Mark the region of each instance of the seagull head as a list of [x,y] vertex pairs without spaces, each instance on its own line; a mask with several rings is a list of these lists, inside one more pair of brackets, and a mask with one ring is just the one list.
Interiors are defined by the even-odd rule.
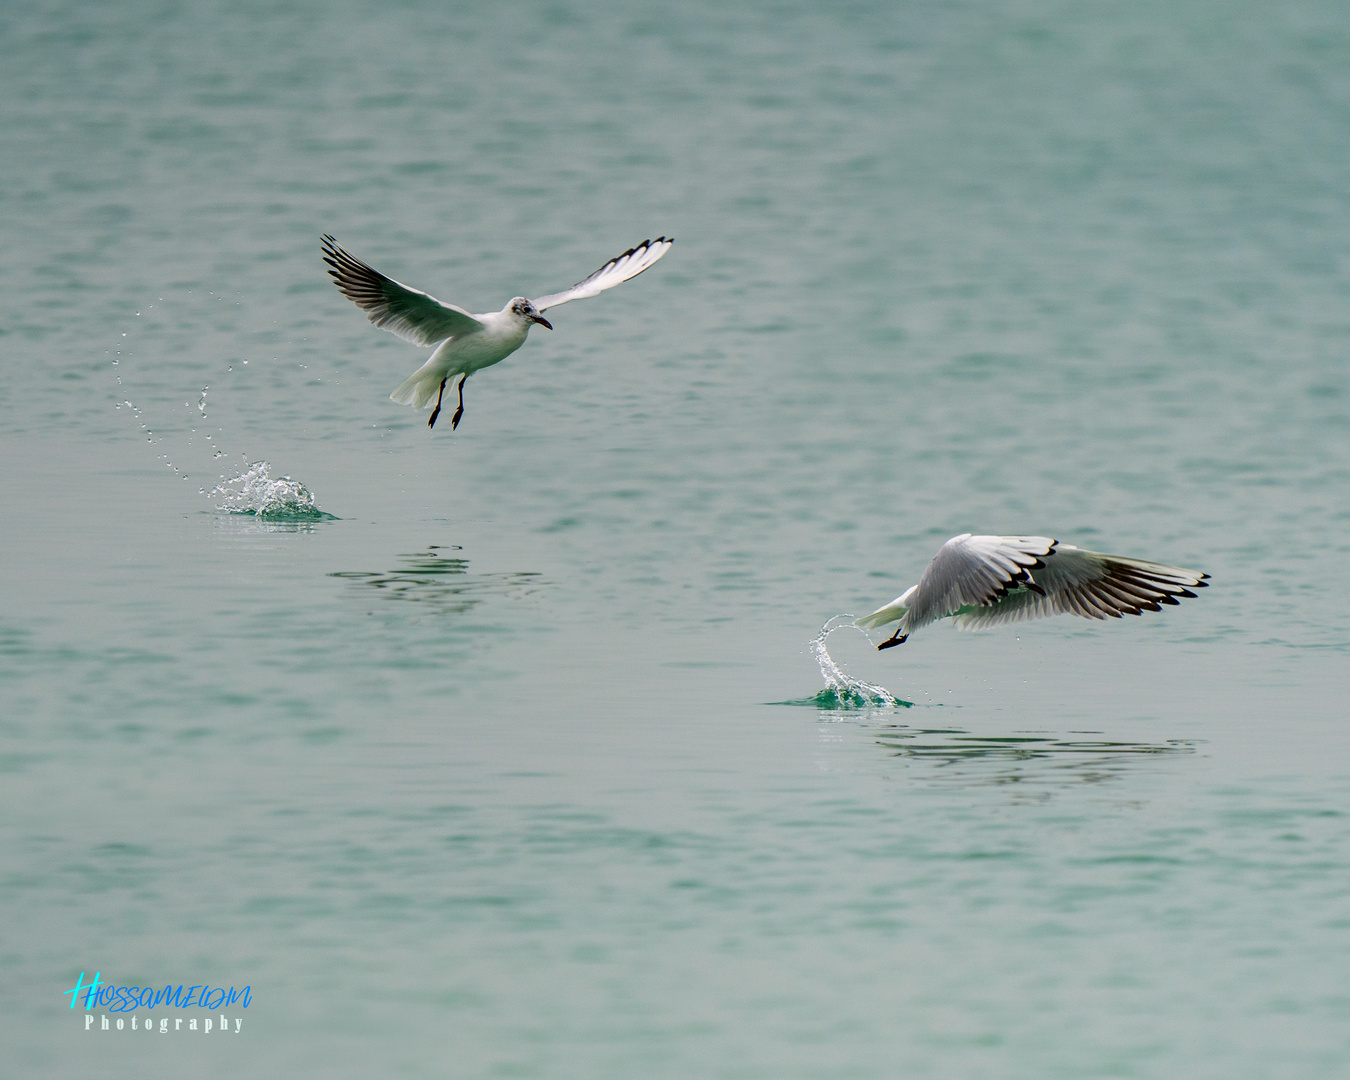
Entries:
[[509,303],[509,310],[520,319],[540,324],[549,329],[553,329],[552,325],[545,319],[535,306],[533,302],[524,297],[516,297]]

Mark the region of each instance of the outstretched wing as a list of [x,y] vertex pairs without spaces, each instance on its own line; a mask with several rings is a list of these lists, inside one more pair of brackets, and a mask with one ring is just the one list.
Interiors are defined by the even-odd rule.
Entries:
[[655,240],[647,240],[612,259],[598,270],[567,290],[533,299],[534,305],[540,312],[580,298],[589,298],[618,285],[640,274],[664,256],[673,244],[673,238],[659,237]]
[[1054,551],[1057,541],[1046,537],[1014,537],[962,534],[947,540],[921,576],[919,582],[889,604],[854,622],[859,627],[870,628],[901,620],[906,634],[934,621],[970,608],[986,609],[1030,581],[1033,570],[1039,576],[1045,558]]
[[483,324],[461,308],[441,302],[428,294],[407,287],[358,260],[337,245],[333,237],[325,235],[323,239],[324,260],[331,268],[328,272],[334,279],[341,292],[365,311],[370,322],[416,344],[430,346],[448,338],[461,336],[482,329]]
[[946,542],[923,573],[910,600],[905,627],[910,631],[969,607],[983,608],[1000,600],[1028,579],[1033,570],[1038,574],[1058,542],[1049,537],[1003,536],[961,534]]
[[958,612],[957,626],[974,627],[1067,614],[1096,619],[1161,610],[1161,605],[1177,605],[1180,598],[1194,598],[1197,594],[1190,590],[1207,586],[1207,574],[1182,568],[1099,553],[1061,544],[1045,559],[1043,568],[1033,569],[1027,588],[1010,592],[986,605]]

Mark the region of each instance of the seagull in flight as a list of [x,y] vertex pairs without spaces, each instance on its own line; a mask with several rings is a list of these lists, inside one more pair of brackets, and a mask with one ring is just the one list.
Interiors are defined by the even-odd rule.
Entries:
[[1195,598],[1194,588],[1206,587],[1209,575],[1192,570],[1081,549],[1047,537],[974,535],[967,533],[948,539],[914,585],[886,606],[855,621],[856,626],[866,629],[899,622],[893,635],[877,646],[880,651],[901,644],[916,630],[941,618],[954,617],[959,628],[975,627],[1068,614],[1097,619],[1161,610],[1160,604],[1177,605],[1180,598]]
[[659,237],[630,248],[569,289],[531,300],[517,295],[499,311],[475,314],[392,280],[349,254],[330,235],[323,235],[324,260],[339,290],[366,312],[369,321],[416,345],[437,346],[428,361],[391,393],[392,401],[422,409],[436,399],[427,427],[434,429],[447,380],[459,374],[459,402],[451,423],[454,431],[464,413],[463,388],[468,375],[500,361],[523,345],[531,326],[537,323],[551,330],[553,325],[542,316],[543,311],[577,299],[594,296],[642,273],[665,255],[673,244],[673,238]]

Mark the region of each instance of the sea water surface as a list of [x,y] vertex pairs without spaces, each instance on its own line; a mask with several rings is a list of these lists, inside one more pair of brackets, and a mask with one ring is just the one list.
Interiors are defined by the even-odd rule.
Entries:
[[[0,1030],[13,1075],[625,1078],[1328,1078],[1350,1070],[1350,635],[1346,532],[1350,501],[1350,14],[1338,3],[717,3],[16,2],[0,24],[0,904]],[[1209,571],[1213,587],[1163,614],[1100,624],[1067,618],[970,635],[939,625],[882,654],[851,628],[828,637],[831,661],[887,694],[849,708],[827,694],[812,642],[829,619],[873,610],[913,582],[944,539],[961,531],[1023,533]],[[370,326],[324,275],[323,232],[389,275],[474,311],[564,287],[646,236],[677,238],[663,262],[611,293],[557,309],[516,355],[470,379],[457,432],[387,398],[427,354]],[[116,985],[251,987],[238,1033],[88,1031],[65,991],[96,974]]]

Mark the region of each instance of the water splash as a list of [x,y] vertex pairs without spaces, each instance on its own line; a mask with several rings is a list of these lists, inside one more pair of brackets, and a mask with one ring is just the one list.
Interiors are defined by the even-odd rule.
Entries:
[[302,483],[286,475],[274,480],[270,475],[270,465],[267,461],[251,462],[242,474],[224,482],[205,495],[223,500],[216,508],[235,514],[245,514],[271,520],[293,521],[334,519],[332,515],[325,513],[318,508],[314,495]]
[[[143,305],[106,350],[115,384],[112,397],[115,408],[139,424],[141,437],[165,467],[185,481],[210,477],[225,483],[218,461],[239,456],[228,453],[222,443],[227,437],[228,419],[236,414],[230,408],[230,391],[242,385],[234,373],[241,363],[246,371],[250,360],[240,356],[240,339],[255,340],[261,331],[246,325],[242,303],[223,294],[186,289]],[[202,374],[164,394],[180,377],[174,367],[173,383],[134,386],[147,380],[140,357],[155,366],[191,343],[192,363]],[[225,404],[226,427],[217,422],[215,406]],[[182,411],[164,409],[176,399],[182,403]],[[304,337],[286,343],[304,349]],[[227,507],[243,513],[257,513],[250,508]],[[217,400],[218,391],[225,391],[225,399]]]
[[[190,478],[188,472],[173,462],[164,446],[165,440],[163,435],[159,435],[150,427],[148,418],[143,414],[143,410],[125,395],[127,391],[122,375],[122,360],[135,355],[131,341],[121,341],[121,347],[110,351],[112,365],[116,382],[115,407],[118,411],[126,409],[139,425],[150,448],[160,448],[156,458],[186,482]],[[121,332],[121,339],[128,339],[128,332]],[[135,311],[136,319],[142,316],[142,311]],[[204,417],[205,387],[202,400]],[[150,303],[146,310],[151,310],[156,306]]]
[[822,626],[819,634],[809,644],[826,684],[825,688],[814,696],[813,703],[823,708],[859,708],[873,706],[907,707],[911,704],[892,695],[886,688],[853,678],[841,669],[829,654],[826,645],[827,638],[837,630],[848,628],[859,629],[853,626],[853,615],[837,615]]

